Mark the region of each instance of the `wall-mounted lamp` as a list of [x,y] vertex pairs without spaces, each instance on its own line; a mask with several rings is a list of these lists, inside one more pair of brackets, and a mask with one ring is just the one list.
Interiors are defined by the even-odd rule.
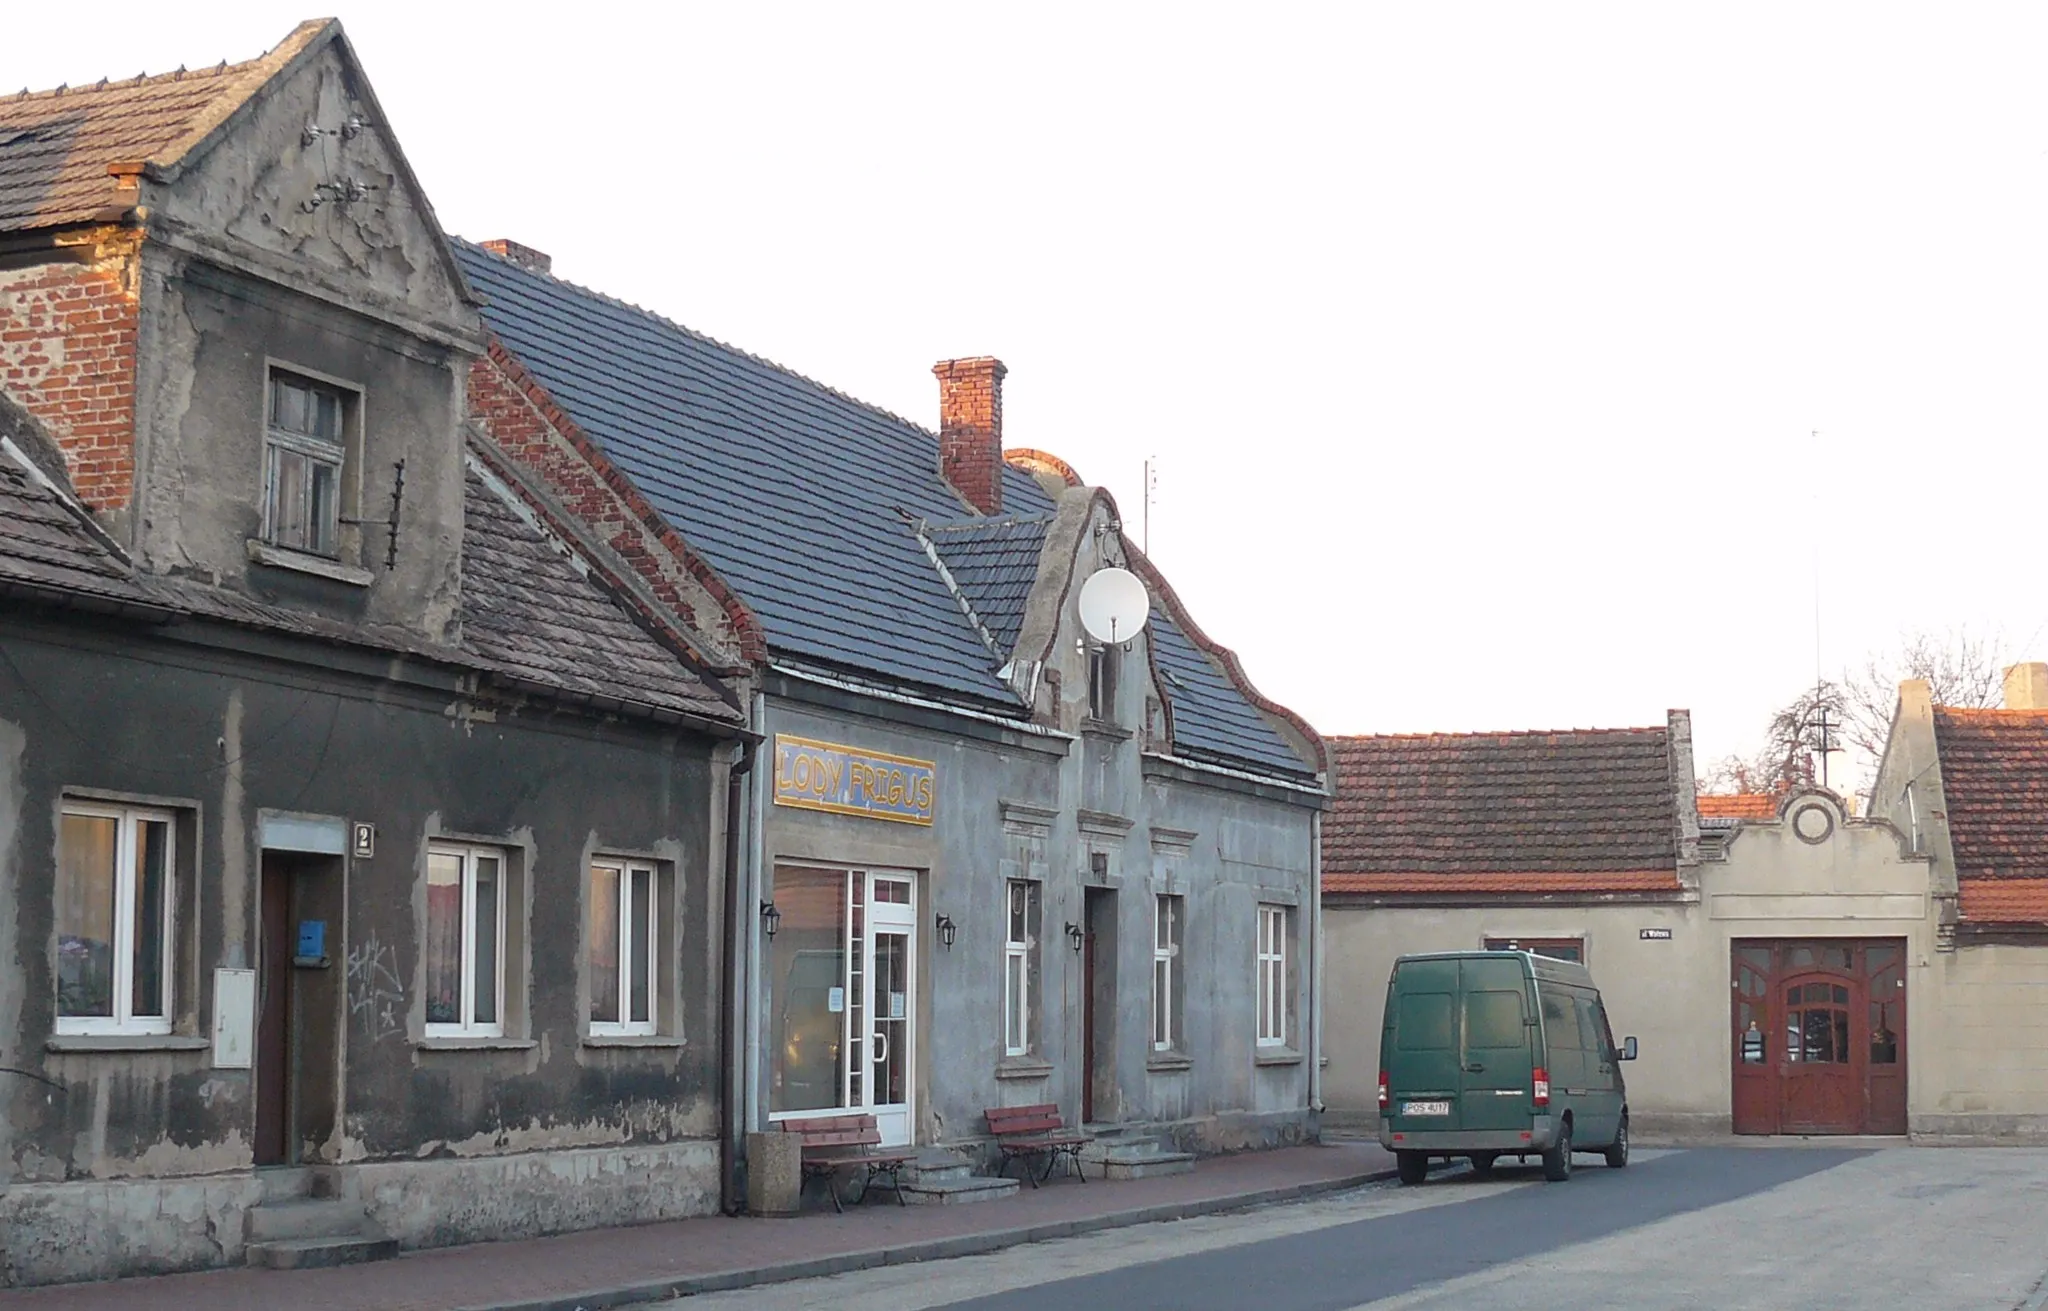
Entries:
[[1082,927],[1070,921],[1065,924],[1064,930],[1070,941],[1071,948],[1077,953],[1082,950],[1084,938],[1084,932]]
[[772,939],[778,931],[781,917],[780,913],[773,900],[765,900],[760,903],[759,913],[767,936]]
[[954,943],[957,931],[954,923],[948,915],[940,914],[936,917],[935,928],[939,941],[946,949],[950,950]]

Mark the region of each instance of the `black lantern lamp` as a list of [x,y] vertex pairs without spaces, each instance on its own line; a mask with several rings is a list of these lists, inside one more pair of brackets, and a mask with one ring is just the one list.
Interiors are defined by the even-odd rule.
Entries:
[[767,936],[772,939],[778,931],[781,915],[773,900],[765,900],[760,903],[759,913]]
[[957,931],[955,924],[948,915],[940,914],[936,917],[935,930],[941,944],[948,950],[953,947]]
[[1070,921],[1065,924],[1064,930],[1070,941],[1071,948],[1076,952],[1081,951],[1084,939],[1084,931],[1080,926]]

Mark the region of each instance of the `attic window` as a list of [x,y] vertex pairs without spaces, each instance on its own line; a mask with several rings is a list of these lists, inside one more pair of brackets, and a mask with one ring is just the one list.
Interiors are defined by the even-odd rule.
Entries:
[[342,391],[282,372],[270,377],[265,446],[264,538],[272,545],[332,558],[338,555],[342,477],[345,454],[344,424],[348,398]]

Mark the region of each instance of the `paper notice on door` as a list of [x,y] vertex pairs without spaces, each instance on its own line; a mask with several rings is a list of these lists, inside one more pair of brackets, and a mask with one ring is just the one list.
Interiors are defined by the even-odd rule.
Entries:
[[845,1006],[845,988],[836,986],[828,989],[827,1003],[829,1012],[834,1013],[844,1012]]
[[906,1003],[906,994],[902,992],[891,992],[889,996],[889,1019],[905,1019]]

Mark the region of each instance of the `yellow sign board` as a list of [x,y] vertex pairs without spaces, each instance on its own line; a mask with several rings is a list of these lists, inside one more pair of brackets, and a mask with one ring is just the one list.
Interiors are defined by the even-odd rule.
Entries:
[[785,806],[927,826],[932,825],[936,799],[936,763],[779,734],[774,745],[774,804]]

